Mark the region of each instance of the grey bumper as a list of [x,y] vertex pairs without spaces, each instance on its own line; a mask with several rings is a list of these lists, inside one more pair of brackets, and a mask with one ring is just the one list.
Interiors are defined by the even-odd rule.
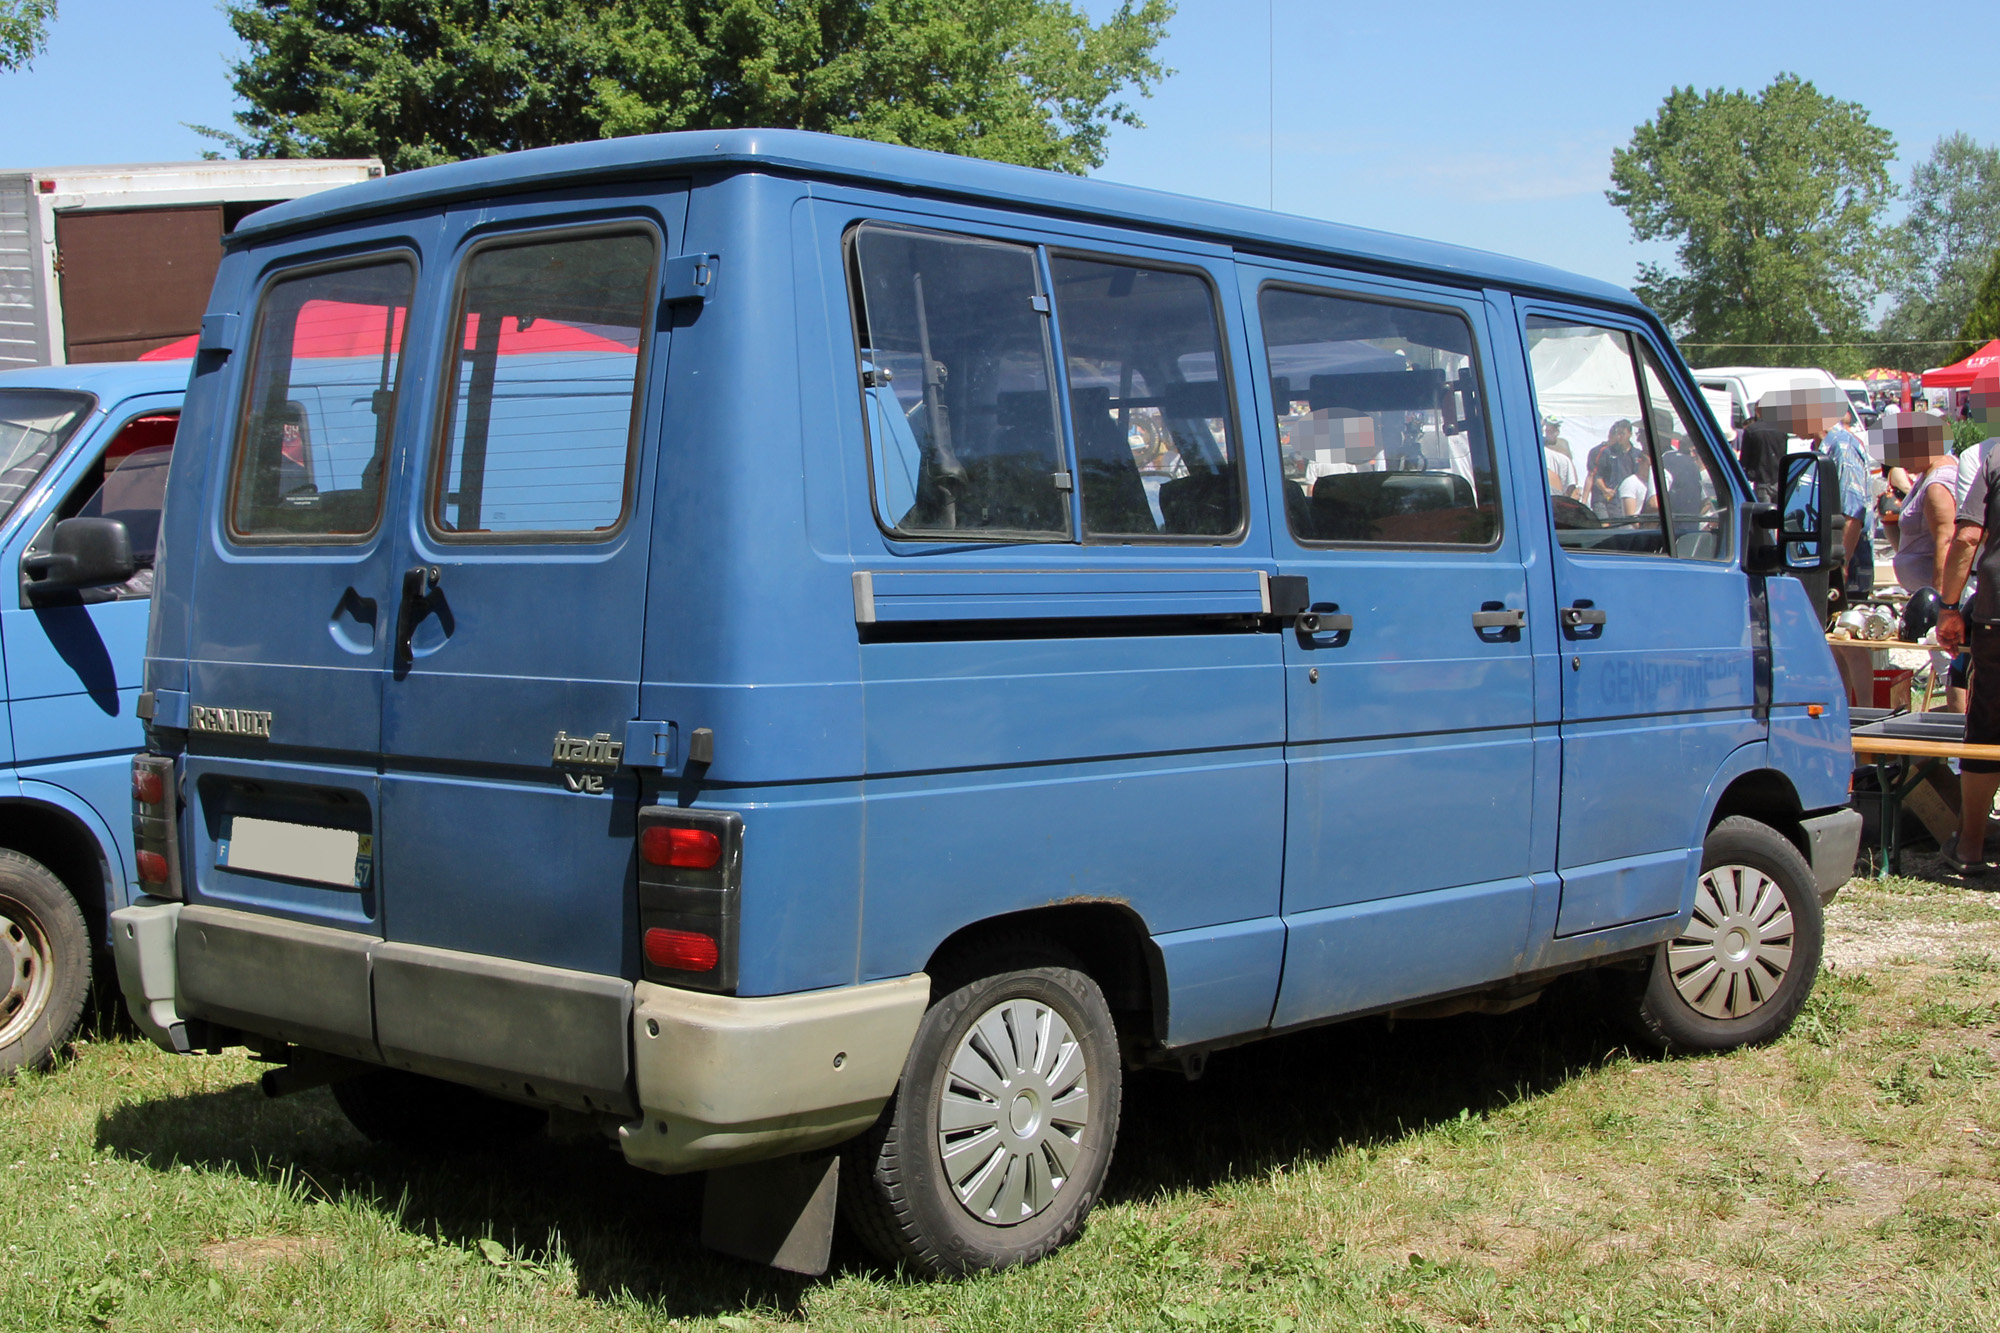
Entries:
[[1810,853],[1809,857],[1822,902],[1830,902],[1840,888],[1852,875],[1862,836],[1863,819],[1859,810],[1843,808],[1831,812],[1802,819],[1801,824]]

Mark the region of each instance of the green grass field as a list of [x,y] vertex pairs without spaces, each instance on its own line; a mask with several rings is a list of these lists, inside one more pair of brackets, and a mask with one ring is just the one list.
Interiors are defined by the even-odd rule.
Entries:
[[1829,914],[1829,968],[1794,1033],[1778,1046],[1716,1058],[1664,1060],[1633,1055],[1589,982],[1560,986],[1517,1015],[1408,1024],[1362,1021],[1216,1055],[1198,1084],[1165,1074],[1133,1075],[1109,1194],[1078,1243],[1039,1266],[962,1282],[910,1281],[838,1241],[832,1274],[799,1279],[704,1254],[697,1244],[699,1183],[637,1173],[602,1144],[539,1142],[511,1155],[430,1163],[373,1149],[348,1128],[324,1090],[270,1103],[254,1087],[257,1066],[236,1056],[173,1058],[103,1027],[56,1071],[0,1088],[0,1329],[640,1329],[678,1323],[735,1329],[798,1321],[818,1328],[1284,1330],[1994,1330],[2000,1321],[2000,896],[1911,878],[1851,884]]

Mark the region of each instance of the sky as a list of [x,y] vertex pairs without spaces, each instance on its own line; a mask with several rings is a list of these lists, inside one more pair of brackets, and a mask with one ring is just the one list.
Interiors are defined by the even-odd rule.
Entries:
[[[1899,144],[1898,183],[1939,137],[1960,129],[1987,143],[2000,141],[2000,4],[1959,1],[1947,26],[1913,19],[1894,32],[1880,3],[1682,0],[1669,5],[1518,3],[1349,3],[1345,0],[1183,0],[1159,54],[1177,72],[1135,105],[1146,127],[1115,129],[1101,178],[1475,246],[1630,285],[1642,260],[1670,260],[1669,247],[1633,243],[1624,216],[1604,199],[1611,155],[1674,86],[1763,88],[1780,71],[1796,72],[1832,96],[1861,103]],[[27,73],[0,74],[0,168],[190,159],[212,146],[187,125],[229,127],[236,104],[227,68],[241,50],[214,0],[62,0],[48,50]],[[1100,20],[1116,0],[1080,0]]]

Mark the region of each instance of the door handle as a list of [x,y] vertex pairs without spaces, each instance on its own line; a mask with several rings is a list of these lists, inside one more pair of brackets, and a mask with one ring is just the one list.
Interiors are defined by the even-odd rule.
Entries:
[[1352,632],[1354,619],[1351,615],[1335,612],[1309,610],[1299,614],[1295,623],[1301,635],[1313,635],[1327,633]]
[[1524,627],[1526,622],[1526,611],[1521,609],[1490,609],[1477,611],[1472,614],[1472,626],[1478,630],[1518,629]]
[[431,597],[441,582],[441,570],[435,566],[415,566],[404,572],[399,608],[395,649],[395,665],[398,670],[408,669],[412,662],[411,641],[415,629],[428,610]]
[[1603,626],[1607,621],[1607,614],[1603,609],[1581,606],[1562,608],[1561,615],[1563,625],[1573,628],[1585,626]]

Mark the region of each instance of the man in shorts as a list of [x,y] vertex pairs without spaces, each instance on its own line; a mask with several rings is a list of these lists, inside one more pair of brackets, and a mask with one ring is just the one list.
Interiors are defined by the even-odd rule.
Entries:
[[[1961,506],[1940,592],[1945,603],[1937,630],[1938,641],[1951,649],[1969,641],[1972,659],[1971,692],[1966,711],[1966,741],[1972,744],[2000,744],[2000,448],[1988,448]],[[1967,875],[1985,874],[1984,840],[1996,793],[2000,793],[2000,760],[1960,760],[1962,801],[1958,846],[1945,848],[1946,856]],[[1988,427],[2000,425],[2000,370],[1977,377],[1970,391],[1968,411],[1973,420]],[[1979,576],[1977,592],[1969,608],[1957,606],[1976,562]]]

